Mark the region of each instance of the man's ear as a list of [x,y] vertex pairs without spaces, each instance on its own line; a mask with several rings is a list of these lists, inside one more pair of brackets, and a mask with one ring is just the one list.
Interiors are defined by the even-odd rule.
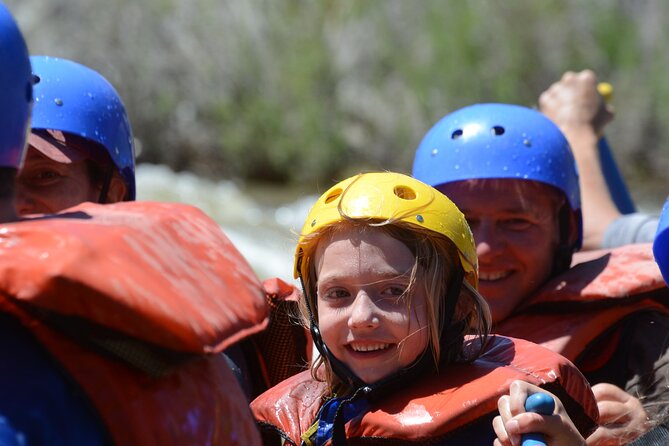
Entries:
[[127,195],[127,187],[125,183],[121,177],[115,173],[112,177],[107,195],[106,203],[115,203],[119,202],[124,201]]

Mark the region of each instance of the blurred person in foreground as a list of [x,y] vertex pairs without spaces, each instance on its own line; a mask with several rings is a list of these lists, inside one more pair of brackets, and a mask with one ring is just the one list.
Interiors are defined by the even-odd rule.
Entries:
[[580,248],[583,234],[579,182],[575,161],[565,137],[554,123],[538,111],[511,104],[478,104],[458,110],[444,117],[425,135],[416,153],[413,175],[447,194],[460,207],[470,223],[477,245],[480,273],[480,289],[491,308],[494,332],[535,342],[547,347],[573,361],[591,383],[600,408],[600,427],[588,440],[588,444],[624,444],[645,431],[647,415],[660,411],[667,396],[666,378],[669,371],[669,312],[667,308],[669,293],[655,264],[649,245],[630,245],[602,254],[595,259],[571,267],[573,254]]
[[15,208],[15,177],[23,159],[26,136],[30,123],[30,116],[33,100],[30,63],[27,54],[27,49],[23,38],[10,13],[4,5],[0,2],[0,222],[12,221],[17,219]]
[[258,445],[260,441],[242,391],[219,351],[262,328],[268,323],[263,290],[248,265],[211,219],[190,206],[153,203],[83,204],[60,214],[17,222],[14,192],[15,176],[23,158],[33,96],[30,64],[25,43],[9,11],[0,3],[0,212],[3,222],[0,227],[0,381],[0,445],[183,445]]

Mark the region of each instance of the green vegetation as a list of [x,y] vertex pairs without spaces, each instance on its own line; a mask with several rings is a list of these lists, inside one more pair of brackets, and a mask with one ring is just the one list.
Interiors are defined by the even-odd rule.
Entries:
[[214,178],[231,177],[302,185],[310,190],[360,169],[390,169],[409,172],[414,149],[425,131],[445,113],[470,103],[498,101],[534,105],[539,94],[567,70],[591,68],[614,85],[617,118],[607,134],[635,196],[651,196],[660,202],[667,193],[669,100],[669,3],[656,1],[590,0],[423,0],[315,0],[8,0],[24,31],[32,52],[72,58],[98,69],[117,86],[129,109],[135,132],[143,149],[139,161],[167,164],[177,170],[188,170]]

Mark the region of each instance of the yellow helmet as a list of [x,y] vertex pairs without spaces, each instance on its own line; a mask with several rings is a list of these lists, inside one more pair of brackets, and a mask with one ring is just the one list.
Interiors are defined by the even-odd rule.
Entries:
[[460,261],[469,284],[476,289],[478,282],[478,271],[476,251],[472,233],[462,213],[452,201],[435,189],[407,175],[389,172],[360,174],[337,183],[320,197],[310,211],[301,233],[296,252],[294,267],[294,277],[306,276],[307,262],[302,258],[309,254],[303,251],[302,243],[307,236],[328,225],[346,220],[402,221],[440,234],[452,241],[458,250]]

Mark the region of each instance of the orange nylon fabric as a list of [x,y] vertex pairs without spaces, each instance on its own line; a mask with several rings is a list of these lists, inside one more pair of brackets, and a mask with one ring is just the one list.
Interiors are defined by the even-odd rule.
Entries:
[[[595,428],[598,417],[597,406],[587,381],[570,362],[548,350],[525,341],[496,336],[491,339],[484,355],[470,364],[449,365],[440,376],[426,379],[405,389],[400,389],[376,403],[361,417],[350,421],[346,428],[347,438],[374,437],[390,438],[418,442],[441,436],[496,411],[498,398],[507,393],[512,380],[520,379],[546,388],[560,397],[576,426],[586,436]],[[250,408],[261,425],[271,426],[287,435],[294,444],[300,444],[300,437],[314,422],[326,391],[326,384],[313,381],[309,372],[304,372],[285,381],[253,401]]]
[[116,204],[102,205],[86,203],[54,216],[0,226],[0,293],[41,308],[65,315],[77,316],[153,344],[178,351],[197,353],[220,352],[235,342],[263,329],[267,323],[268,310],[261,284],[246,261],[222,232],[218,225],[198,209],[188,205],[144,202],[125,202]]
[[261,445],[261,440],[251,414],[243,391],[221,355],[201,355],[188,362],[177,367],[166,376],[158,378],[149,376],[120,362],[85,348],[35,319],[14,305],[10,299],[0,295],[0,310],[14,315],[31,331],[69,375],[78,383],[93,404],[115,445],[174,446],[187,445],[226,446]]
[[513,316],[503,321],[494,328],[496,333],[532,341],[561,354],[571,360],[580,363],[580,354],[594,341],[608,329],[629,315],[644,311],[653,311],[669,314],[669,291],[653,258],[651,245],[630,245],[604,253],[601,257],[577,265],[550,282],[534,296]]
[[[112,205],[84,204],[56,216],[0,226],[0,310],[16,317],[28,328],[81,387],[95,407],[115,443],[119,445],[260,445],[260,439],[243,393],[220,351],[239,339],[263,329],[267,323],[267,309],[262,286],[246,262],[212,220],[195,208],[186,205],[137,202],[126,202]],[[77,316],[78,320],[90,322],[141,341],[148,356],[156,346],[174,352],[191,353],[190,358],[184,355],[159,377],[149,375],[87,347],[87,331],[75,331],[66,336],[52,324],[61,315]]]

